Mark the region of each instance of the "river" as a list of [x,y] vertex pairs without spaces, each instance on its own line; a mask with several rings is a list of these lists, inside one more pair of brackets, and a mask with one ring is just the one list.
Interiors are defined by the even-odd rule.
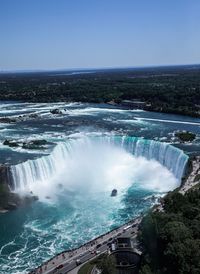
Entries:
[[[21,195],[33,193],[38,196],[39,200],[25,207],[0,215],[0,274],[26,273],[58,253],[64,250],[77,247],[85,242],[126,222],[147,210],[156,203],[158,198],[179,185],[187,160],[187,156],[200,150],[199,145],[200,119],[177,115],[149,112],[137,110],[122,109],[105,104],[61,103],[42,103],[0,102],[0,117],[18,118],[16,123],[0,123],[0,163],[11,166],[13,181],[13,190]],[[175,136],[176,130],[188,130],[197,134],[196,140],[188,144],[181,144]],[[44,140],[48,142],[40,149],[28,149],[22,147],[24,142],[29,142],[33,140]],[[2,144],[7,139],[16,141],[21,145],[11,148]],[[117,189],[117,197],[111,197],[112,189]],[[59,109],[58,114],[51,114],[52,109]]]

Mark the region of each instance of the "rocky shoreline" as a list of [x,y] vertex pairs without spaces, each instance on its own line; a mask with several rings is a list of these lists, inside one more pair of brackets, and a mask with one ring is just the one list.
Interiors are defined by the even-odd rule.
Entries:
[[[83,247],[90,247],[91,242],[96,241],[97,241],[106,235],[111,233],[111,234],[116,230],[118,231],[120,228],[134,223],[137,223],[138,230],[139,232],[139,227],[142,221],[142,216],[136,218],[131,220],[127,223],[116,229],[105,234],[101,235],[89,242],[88,242],[81,246],[72,250],[67,250],[60,253],[56,255],[44,263],[34,270],[28,273],[30,274],[41,273],[51,273],[56,266],[62,263],[69,257],[70,258],[77,255],[80,252],[78,251],[83,252]],[[196,185],[200,183],[200,156],[196,156],[189,160],[185,176],[182,181],[181,186],[177,189],[180,193],[184,195],[185,193]],[[163,208],[162,199],[161,199],[159,204],[155,205],[152,210],[155,211],[163,211]],[[141,250],[140,252],[140,256],[142,254]],[[198,176],[198,181],[197,179]]]
[[194,158],[190,160],[190,164],[191,166],[189,167],[190,171],[187,177],[183,182],[179,190],[180,193],[184,195],[188,190],[194,187],[200,183],[200,156],[195,156]]

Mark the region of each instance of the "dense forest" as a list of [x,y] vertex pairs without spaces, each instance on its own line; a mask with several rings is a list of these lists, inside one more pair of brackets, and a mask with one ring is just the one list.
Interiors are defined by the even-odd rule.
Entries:
[[164,199],[164,211],[160,212],[151,212],[143,219],[141,227],[141,239],[145,247],[145,251],[140,274],[200,274],[200,187],[198,184],[196,188],[189,191],[184,195],[181,194],[176,190],[168,194]]
[[20,100],[30,102],[76,101],[101,103],[111,102],[119,104],[126,100],[139,100],[145,102],[144,109],[156,111],[182,114],[200,117],[200,66],[185,66],[163,67],[132,69],[113,69],[90,71],[85,71],[73,73],[67,72],[13,73],[0,73],[0,100]]

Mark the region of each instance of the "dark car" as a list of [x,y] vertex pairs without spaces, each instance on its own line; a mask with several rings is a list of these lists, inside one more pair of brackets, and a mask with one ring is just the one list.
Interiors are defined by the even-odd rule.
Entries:
[[81,264],[82,264],[81,260],[79,259],[76,260],[76,264],[77,266]]
[[60,269],[64,267],[63,266],[65,265],[61,264],[57,266],[56,269]]
[[99,244],[95,247],[97,248],[101,247],[102,244]]

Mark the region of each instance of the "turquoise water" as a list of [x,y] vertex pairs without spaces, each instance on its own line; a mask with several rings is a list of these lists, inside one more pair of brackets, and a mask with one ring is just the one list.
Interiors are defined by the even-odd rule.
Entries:
[[1,268],[1,273],[24,273],[38,265],[52,256],[66,249],[74,248],[99,235],[127,221],[147,209],[152,203],[151,196],[153,192],[141,190],[139,187],[135,186],[130,188],[127,192],[121,193],[121,197],[111,198],[110,193],[100,193],[92,195],[88,197],[82,196],[81,193],[64,193],[56,204],[50,204],[37,202],[28,207],[19,209],[1,216],[1,223],[0,232],[1,238],[0,242],[1,250],[0,262]]
[[[81,150],[81,143],[77,142],[78,146],[75,145],[67,157],[58,157],[56,161],[62,168],[50,179],[45,180],[43,176],[38,176],[43,180],[29,180],[21,192],[32,191],[39,196],[39,201],[35,202],[28,206],[0,215],[0,274],[26,273],[61,251],[75,247],[139,215],[155,203],[157,198],[179,185],[178,179],[165,167],[157,161],[141,157],[137,158],[122,147],[96,145],[87,147],[84,143]],[[0,104],[0,115],[15,116],[20,114],[37,113],[40,117],[35,120],[22,121],[15,124],[0,125],[0,163],[14,164],[52,152],[52,147],[48,147],[43,151],[30,151],[19,148],[10,149],[1,144],[6,139],[12,139],[20,141],[42,138],[57,143],[66,142],[67,138],[75,138],[82,136],[111,136],[115,135],[144,137],[150,139],[171,142],[187,151],[192,152],[196,151],[199,146],[199,138],[193,144],[181,146],[174,137],[175,130],[189,129],[199,134],[200,120],[174,115],[114,109],[106,105],[69,104],[31,104],[20,103],[16,104]],[[67,109],[62,116],[54,116],[49,113],[49,109],[56,108]],[[118,188],[118,197],[111,197],[110,194],[113,188]],[[144,120],[149,118],[155,120]],[[40,170],[40,174],[44,171]]]

